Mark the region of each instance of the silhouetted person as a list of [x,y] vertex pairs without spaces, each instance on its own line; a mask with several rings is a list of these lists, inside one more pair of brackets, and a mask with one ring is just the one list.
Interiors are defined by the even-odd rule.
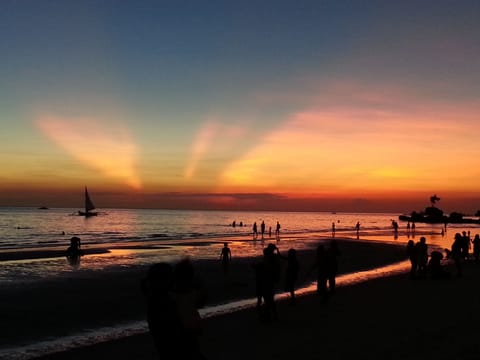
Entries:
[[393,220],[392,222],[392,226],[394,230],[394,235],[397,236],[398,234],[398,226],[399,228],[398,222]]
[[232,227],[235,228],[236,227],[236,223],[235,219],[232,223]]
[[280,235],[280,230],[281,226],[279,222],[280,221],[277,221],[276,226],[275,234],[278,239]]
[[150,334],[152,337],[159,359],[168,359],[183,358],[189,355],[185,346],[177,346],[178,343],[182,344],[187,336],[185,328],[181,318],[179,312],[175,298],[172,293],[173,285],[173,267],[167,263],[158,263],[151,266],[148,271],[146,278],[142,280],[141,288],[146,298],[147,308],[147,321]]
[[463,261],[466,259],[463,257],[462,250],[463,241],[462,236],[460,233],[456,233],[454,237],[454,241],[451,247],[451,255],[449,255],[453,258],[454,262],[457,272],[457,276],[460,277],[463,275]]
[[430,255],[430,259],[428,263],[428,271],[432,279],[439,279],[446,278],[450,277],[450,273],[445,270],[441,264],[441,260],[443,259],[443,255],[441,252],[437,251],[432,251]]
[[264,238],[265,230],[266,225],[265,225],[264,221],[262,221],[261,226],[261,236],[262,240]]
[[80,258],[84,253],[81,249],[81,239],[75,236],[70,239],[70,246],[67,248],[66,255],[71,265],[75,265],[75,266],[79,264],[79,260]]
[[424,277],[426,276],[427,269],[428,255],[428,246],[426,243],[426,238],[422,236],[415,246],[415,249],[417,257],[417,271],[419,276]]
[[335,225],[334,221],[333,223],[332,221],[332,237],[336,236],[335,235],[336,230]]
[[461,251],[463,259],[467,260],[469,255],[470,240],[469,236],[466,231],[464,231],[462,232],[461,245]]
[[328,274],[328,261],[327,257],[328,257],[327,251],[324,244],[319,244],[316,250],[316,257],[315,262],[311,270],[317,270],[317,293],[320,297],[322,303],[328,303],[328,292],[327,288]]
[[273,227],[269,226],[269,238],[271,238],[272,232],[272,228]]
[[229,247],[227,242],[225,242],[220,254],[220,258],[222,263],[222,266],[224,273],[227,273],[231,259],[231,251]]
[[295,297],[295,291],[297,279],[298,279],[299,265],[295,249],[292,248],[288,250],[287,257],[281,257],[287,260],[287,264],[285,274],[285,288],[284,290],[290,294],[290,305],[294,305],[296,300]]
[[406,252],[411,264],[410,273],[410,278],[414,279],[416,277],[417,267],[418,261],[416,252],[416,248],[413,240],[409,240],[407,244],[407,247]]
[[[174,282],[173,292],[178,307],[178,311],[185,330],[184,340],[181,343],[186,353],[185,358],[190,359],[206,359],[200,351],[199,338],[202,333],[202,321],[197,308],[205,306],[206,296],[204,290],[195,275],[193,265],[189,259],[185,258],[175,265],[173,274]],[[184,357],[175,357],[179,359]]]
[[478,262],[480,257],[480,238],[479,234],[476,234],[474,237],[473,241],[472,239],[473,247],[473,253],[475,261],[476,262]]
[[270,321],[278,318],[276,304],[274,300],[275,290],[276,284],[280,277],[280,266],[277,254],[275,254],[275,250],[279,251],[274,244],[269,244],[263,251],[263,259],[255,265],[257,300],[257,309],[262,319],[266,321]]
[[356,229],[357,238],[359,237],[360,225],[360,224],[361,223],[357,222],[355,227]]
[[257,224],[258,223],[254,222],[252,230],[253,234],[253,237],[256,239],[258,237],[258,233]]
[[338,258],[341,254],[338,245],[337,241],[334,239],[330,241],[330,245],[327,249],[327,273],[329,290],[332,295],[336,289],[336,278],[338,271]]

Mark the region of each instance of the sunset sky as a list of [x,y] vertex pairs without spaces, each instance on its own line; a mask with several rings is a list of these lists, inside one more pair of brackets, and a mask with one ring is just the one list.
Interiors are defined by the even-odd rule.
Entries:
[[235,1],[1,0],[0,5],[0,206],[22,206],[81,207],[84,185],[88,186],[97,207],[354,211],[406,211],[423,209],[435,193],[442,199],[437,205],[447,211],[474,212],[480,208],[480,1],[280,1]]

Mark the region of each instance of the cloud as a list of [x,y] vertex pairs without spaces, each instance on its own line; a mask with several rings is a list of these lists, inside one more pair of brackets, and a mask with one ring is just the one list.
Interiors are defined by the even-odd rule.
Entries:
[[[478,119],[480,103],[474,101],[431,97],[419,90],[406,87],[343,81],[324,83],[316,88],[305,85],[312,93],[302,88],[300,93],[305,95],[304,101],[293,95],[290,102],[309,103],[291,113],[272,131],[267,134],[243,156],[230,164],[222,174],[218,191],[277,191],[285,193],[342,193],[367,190],[371,192],[398,189],[426,189],[430,186],[449,189],[461,187],[478,188],[475,184],[476,172],[468,163],[468,159],[480,156],[475,137],[480,130]],[[458,179],[458,168],[462,168],[462,182],[452,182],[452,178]],[[283,102],[287,97],[280,92],[278,99]],[[448,177],[438,175],[449,173]]]
[[96,170],[105,176],[121,180],[134,189],[141,189],[141,182],[135,167],[137,150],[127,129],[113,122],[94,118],[67,118],[50,115],[45,115],[35,120],[36,126],[59,147],[86,166]]
[[208,156],[214,156],[218,157],[225,153],[230,149],[234,148],[236,144],[240,141],[247,131],[247,127],[238,124],[228,125],[217,120],[207,120],[202,126],[195,136],[191,149],[191,153],[190,158],[185,168],[184,174],[185,178],[189,179],[193,178],[200,163],[205,160]]

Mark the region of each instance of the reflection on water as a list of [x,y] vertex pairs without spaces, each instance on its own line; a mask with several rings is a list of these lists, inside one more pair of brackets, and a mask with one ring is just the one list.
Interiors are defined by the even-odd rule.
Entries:
[[[72,336],[65,337],[50,341],[46,341],[23,347],[7,349],[0,351],[0,358],[7,358],[13,360],[25,360],[32,359],[39,356],[61,351],[65,351],[75,348],[105,341],[119,339],[123,337],[129,336],[146,332],[148,329],[145,321],[140,321],[121,326],[102,328]],[[380,268],[343,275],[337,277],[337,286],[341,287],[355,284],[377,278],[390,276],[404,273],[409,270],[410,265],[408,261],[388,265]],[[207,318],[254,307],[256,304],[256,297],[244,300],[236,301],[201,309],[200,313],[203,318]],[[310,294],[316,291],[316,283],[313,283],[308,286],[296,290],[296,294],[299,296]],[[276,300],[285,299],[289,296],[287,293],[280,293],[276,295]],[[128,257],[128,251],[124,254]]]

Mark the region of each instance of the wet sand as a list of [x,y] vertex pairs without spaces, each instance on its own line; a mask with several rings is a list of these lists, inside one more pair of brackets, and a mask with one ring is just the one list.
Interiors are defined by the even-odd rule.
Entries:
[[[468,263],[463,278],[410,280],[406,274],[373,280],[355,285],[340,287],[327,305],[321,303],[315,294],[301,296],[294,308],[279,300],[279,320],[268,324],[261,322],[254,308],[204,319],[204,333],[201,340],[202,348],[208,359],[233,359],[260,358],[268,359],[297,358],[416,359],[434,358],[449,359],[479,359],[480,352],[475,340],[477,334],[470,330],[469,323],[475,324],[480,318],[480,291],[477,284],[480,280],[480,264]],[[40,287],[20,296],[12,291],[8,304],[15,307],[17,320],[26,320],[30,315],[37,324],[37,333],[30,336],[49,333],[53,336],[61,336],[62,321],[51,318],[53,313],[58,318],[76,313],[78,318],[63,327],[63,334],[72,330],[72,322],[79,322],[85,326],[128,319],[142,319],[144,312],[143,299],[139,291],[139,282],[146,269],[106,275],[100,279],[90,278],[72,280],[71,283],[53,284],[51,288]],[[211,304],[239,298],[250,298],[254,295],[251,268],[252,259],[243,259],[232,264],[231,272],[226,280],[222,275],[219,262],[202,261],[195,264],[197,272],[205,281]],[[75,349],[38,358],[44,360],[113,358],[118,359],[156,359],[156,353],[148,333]],[[404,248],[368,242],[347,241],[340,242],[342,253],[340,268],[343,273],[371,268],[405,259]],[[20,313],[22,305],[14,302],[27,296],[33,297],[23,305],[36,298],[36,312],[29,314]],[[300,257],[304,273],[313,262],[313,252],[301,252]],[[76,292],[77,296],[57,300],[59,293]],[[5,325],[16,327],[11,318]],[[303,275],[304,282],[312,280]],[[70,306],[79,306],[72,312]]]

